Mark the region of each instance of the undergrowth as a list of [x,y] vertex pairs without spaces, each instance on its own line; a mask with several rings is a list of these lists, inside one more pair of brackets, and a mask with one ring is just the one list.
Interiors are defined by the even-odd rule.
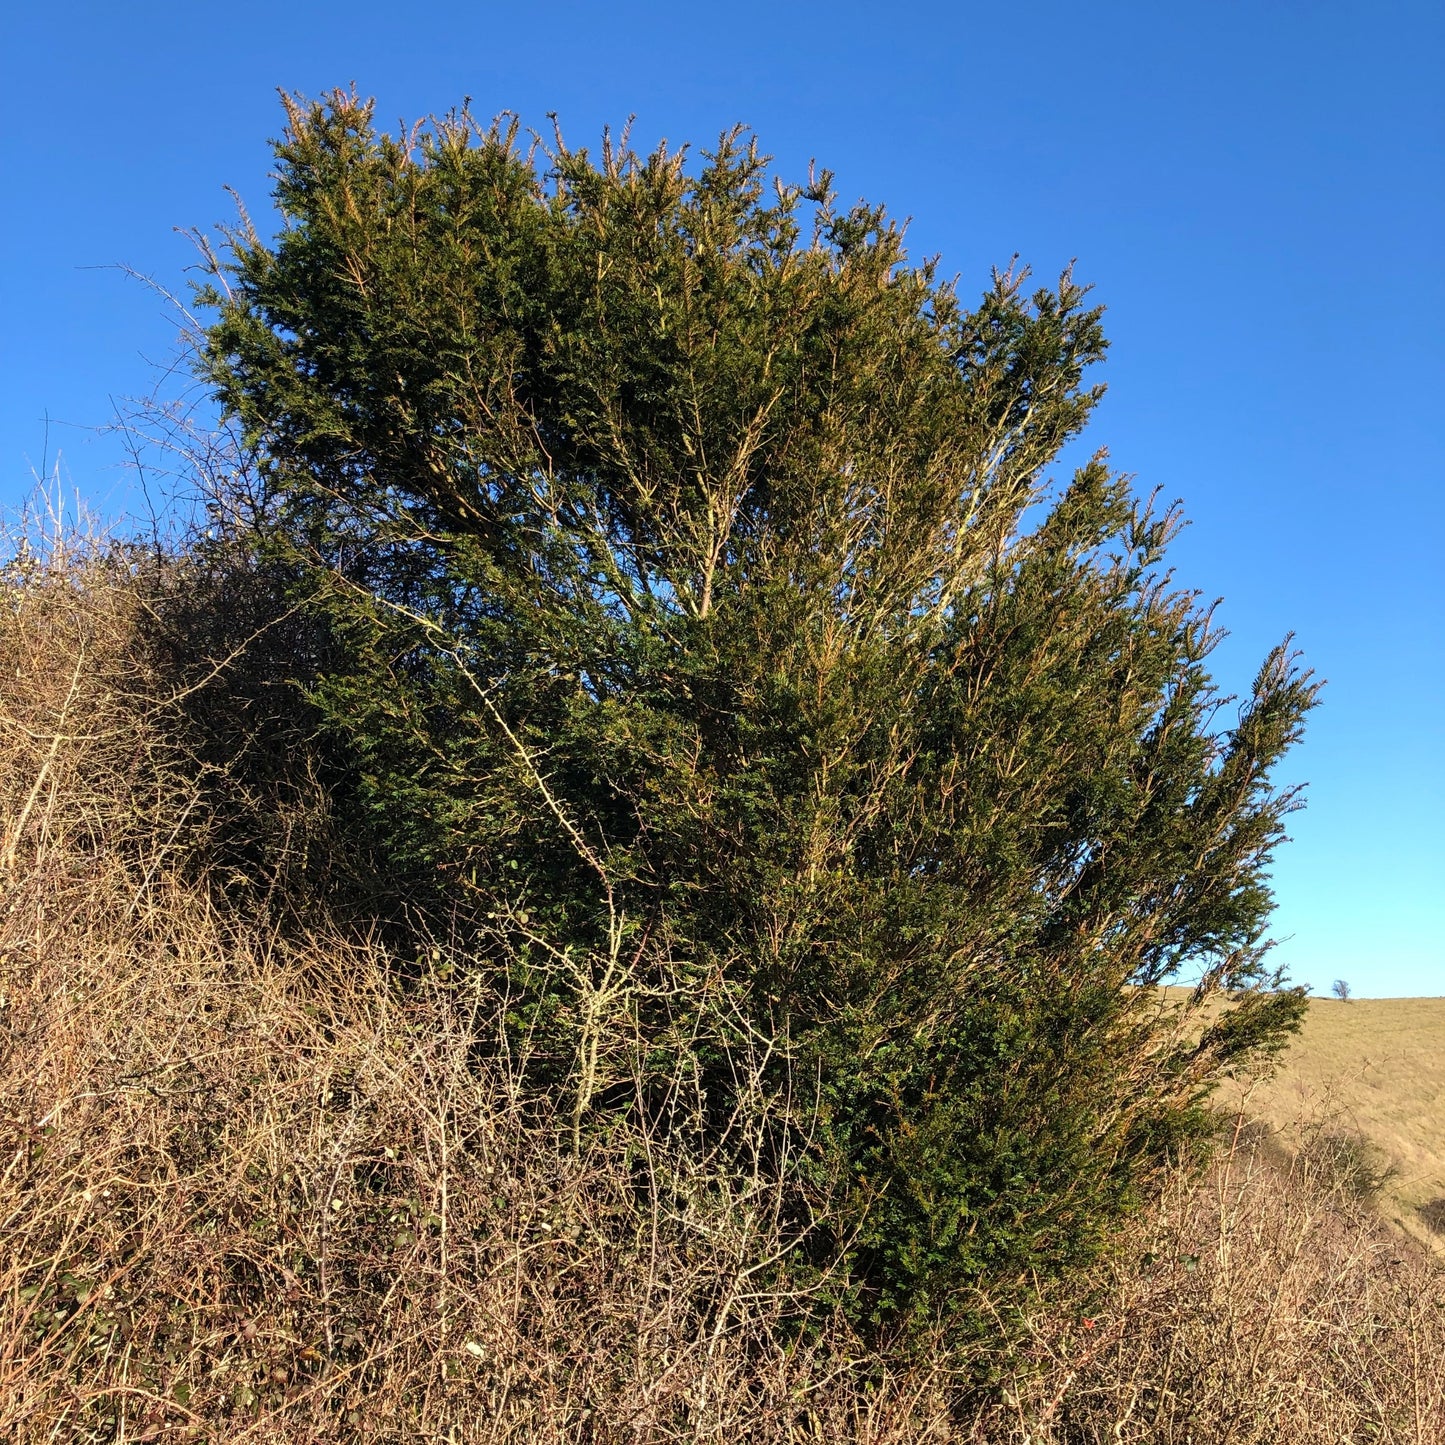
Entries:
[[1248,1442],[1438,1441],[1445,1430],[1445,1276],[1376,1221],[1354,1171],[1332,1153],[1281,1160],[1237,1128],[1204,1174],[1181,1168],[1101,1267],[1029,1305],[989,1298],[1015,1348],[861,1340],[827,1304],[831,1280],[778,1269],[811,1225],[795,1177],[761,1158],[760,1109],[740,1110],[731,1127],[689,1132],[685,1120],[709,1107],[683,1058],[647,1109],[615,1108],[610,1126],[573,1151],[566,1109],[516,1087],[528,1068],[503,1020],[507,1000],[473,984],[446,942],[400,971],[382,943],[315,914],[303,919],[221,898],[203,869],[209,789],[174,736],[175,690],[134,643],[157,573],[123,548],[11,549],[0,620],[0,1438],[25,1441],[777,1441]]

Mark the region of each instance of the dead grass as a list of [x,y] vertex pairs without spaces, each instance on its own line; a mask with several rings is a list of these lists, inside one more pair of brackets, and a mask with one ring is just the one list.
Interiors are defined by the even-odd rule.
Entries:
[[[477,1062],[481,1014],[451,992],[398,997],[369,951],[334,940],[302,953],[233,930],[191,895],[159,885],[126,930],[93,905],[63,933],[28,939],[26,979],[7,978],[11,1046],[3,1085],[9,1167],[0,1196],[10,1261],[0,1281],[0,1429],[5,1438],[142,1439],[164,1426],[182,1438],[411,1440],[467,1429],[466,1439],[596,1439],[598,1412],[629,1439],[715,1439],[750,1427],[761,1438],[786,1438],[812,1385],[822,1408],[836,1413],[845,1342],[790,1350],[783,1325],[794,1299],[750,1278],[784,1237],[767,1186],[699,1160],[649,1156],[647,1138],[625,1132],[577,1161],[555,1146],[566,1122],[530,1111],[505,1089],[506,1071]],[[909,1422],[926,1421],[918,1379],[888,1385]],[[863,1438],[909,1439],[883,1426]]]
[[[1345,1440],[1429,1444],[1445,1439],[1445,1276],[1317,1165],[1283,1163],[1246,1130],[1203,1181],[1179,1174],[1109,1265],[1029,1314],[1021,1354],[967,1359],[930,1349],[870,1350],[836,1317],[796,1328],[814,1300],[772,1266],[798,1237],[785,1189],[757,1167],[743,1128],[724,1148],[689,1143],[685,1128],[660,1137],[626,1117],[575,1156],[568,1121],[517,1089],[518,1063],[500,1045],[494,998],[438,976],[401,985],[383,950],[316,919],[309,935],[218,904],[184,865],[205,842],[204,796],[166,732],[165,681],[138,664],[128,640],[143,597],[123,556],[94,549],[11,566],[0,605],[0,1263],[0,1438],[19,1442],[156,1440],[549,1442],[792,1441],[1326,1445]],[[991,1359],[998,1384],[984,1396],[958,1388]],[[682,1115],[696,1103],[680,1070],[673,1104]]]

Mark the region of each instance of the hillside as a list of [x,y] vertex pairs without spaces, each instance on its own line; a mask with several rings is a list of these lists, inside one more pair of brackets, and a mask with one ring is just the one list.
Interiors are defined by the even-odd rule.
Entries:
[[1285,1054],[1277,1073],[1245,1090],[1245,1111],[1270,1126],[1293,1153],[1311,1137],[1354,1133],[1379,1152],[1379,1162],[1394,1171],[1381,1187],[1378,1204],[1382,1213],[1414,1237],[1445,1253],[1445,998],[1312,1000],[1302,1032]]

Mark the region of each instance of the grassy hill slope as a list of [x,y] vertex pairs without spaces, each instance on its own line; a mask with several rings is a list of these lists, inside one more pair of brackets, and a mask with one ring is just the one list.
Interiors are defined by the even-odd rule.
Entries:
[[1277,1074],[1244,1089],[1246,1113],[1269,1125],[1292,1153],[1309,1146],[1311,1139],[1357,1137],[1378,1152],[1377,1162],[1394,1170],[1380,1188],[1378,1203],[1382,1213],[1414,1237],[1445,1254],[1445,998],[1312,1000],[1302,1032],[1284,1056]]

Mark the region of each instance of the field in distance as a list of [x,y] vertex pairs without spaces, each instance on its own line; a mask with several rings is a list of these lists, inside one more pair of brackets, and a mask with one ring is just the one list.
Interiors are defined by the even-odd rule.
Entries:
[[1380,1212],[1414,1238],[1445,1255],[1445,997],[1402,999],[1312,999],[1301,1033],[1282,1056],[1277,1071],[1268,1079],[1240,1083],[1228,1103],[1241,1102],[1246,1116],[1269,1126],[1280,1144],[1294,1153],[1313,1142],[1364,1143],[1360,1162],[1365,1171],[1389,1169],[1376,1198]]

